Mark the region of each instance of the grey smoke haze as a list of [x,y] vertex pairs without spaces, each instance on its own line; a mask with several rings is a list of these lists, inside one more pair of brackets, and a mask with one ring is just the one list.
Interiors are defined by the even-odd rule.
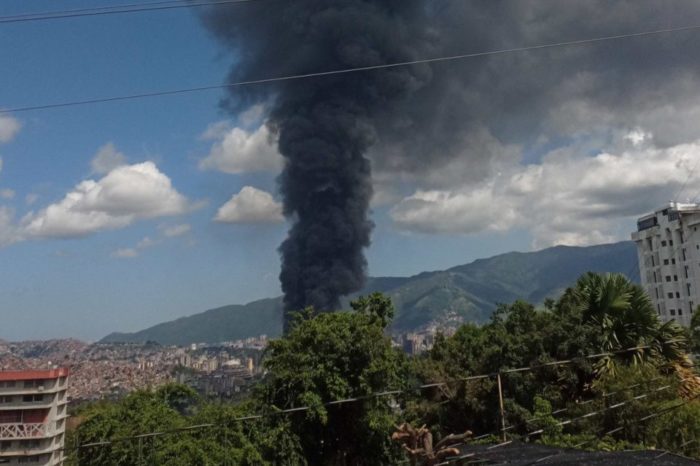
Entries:
[[[418,184],[438,186],[446,177],[431,175],[461,161],[463,183],[477,182],[488,175],[502,158],[518,157],[532,147],[567,138],[608,136],[611,129],[642,126],[654,133],[657,146],[673,145],[698,138],[700,105],[697,89],[700,61],[696,60],[700,31],[688,32],[394,69],[366,72],[233,89],[224,104],[233,113],[260,102],[269,102],[268,124],[279,138],[279,150],[287,162],[279,181],[285,213],[293,222],[288,238],[280,247],[283,263],[280,276],[287,310],[312,305],[325,311],[336,308],[339,297],[361,288],[367,266],[362,252],[369,244],[372,225],[368,218],[372,173],[421,180]],[[618,34],[700,23],[700,2],[693,0],[659,1],[498,0],[265,0],[226,8],[213,7],[202,16],[205,24],[230,51],[233,61],[229,80],[249,79],[321,71]]]

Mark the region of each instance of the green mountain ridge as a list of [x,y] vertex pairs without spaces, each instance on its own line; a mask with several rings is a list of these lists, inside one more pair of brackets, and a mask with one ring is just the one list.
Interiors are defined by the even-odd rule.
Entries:
[[[382,277],[370,278],[365,288],[358,295],[378,291],[388,294],[395,303],[397,311],[392,330],[398,332],[411,331],[447,320],[480,323],[486,321],[499,303],[510,303],[520,298],[540,305],[546,298],[556,298],[584,272],[617,272],[631,275],[631,279],[638,280],[637,253],[634,243],[628,242],[584,247],[558,246],[534,252],[510,252],[441,271],[424,272],[411,277]],[[259,300],[243,305],[229,305],[167,322],[133,333],[111,333],[100,342],[133,342],[154,341],[164,344],[184,345],[197,342],[211,343],[239,339],[265,334],[273,338],[282,333],[282,302],[280,297]],[[342,302],[345,307],[352,296]]]

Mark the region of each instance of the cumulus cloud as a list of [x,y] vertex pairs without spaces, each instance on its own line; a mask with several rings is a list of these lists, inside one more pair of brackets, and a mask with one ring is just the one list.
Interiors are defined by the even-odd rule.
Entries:
[[[557,149],[546,155],[539,164],[517,165],[479,184],[436,190],[418,190],[398,203],[391,211],[391,217],[399,228],[413,232],[466,234],[487,231],[504,231],[515,228],[524,228],[532,233],[535,246],[549,246],[555,244],[592,244],[626,238],[630,233],[620,229],[622,220],[631,220],[658,207],[679,192],[683,186],[697,186],[700,182],[700,171],[693,171],[692,167],[700,160],[700,141],[667,148],[658,148],[651,145],[644,146],[640,132],[630,132],[625,139],[631,143],[617,152],[601,152],[592,157],[575,147]],[[686,190],[680,200],[700,198],[700,192]]]
[[166,226],[162,227],[162,232],[164,236],[169,237],[176,237],[181,236],[191,231],[191,225],[187,224],[181,224],[177,225],[171,226]]
[[200,169],[207,170],[217,170],[225,173],[234,174],[265,171],[275,172],[279,171],[282,165],[282,159],[277,150],[274,139],[264,124],[252,132],[238,127],[231,128],[229,124],[224,121],[211,126],[202,136],[203,139],[214,141],[209,153],[199,164]]
[[13,221],[14,213],[9,207],[0,206],[0,247],[4,247],[22,240],[22,235],[18,228]]
[[0,189],[0,198],[5,200],[9,200],[14,198],[16,193],[15,192],[15,191],[11,189],[6,188],[4,189]]
[[0,143],[7,143],[11,141],[21,129],[21,123],[15,118],[5,114],[0,114]]
[[139,254],[138,251],[132,248],[124,248],[116,250],[111,254],[112,257],[117,258],[125,259],[138,257]]
[[91,168],[93,173],[100,174],[106,174],[118,167],[126,164],[127,160],[126,156],[117,150],[113,143],[109,142],[98,149],[97,152],[91,161]]
[[230,200],[220,207],[214,219],[215,221],[225,223],[257,224],[274,223],[279,223],[283,221],[282,208],[281,204],[275,201],[270,193],[255,188],[250,186],[244,186],[238,194],[233,195]]
[[81,182],[59,202],[52,204],[38,212],[31,212],[25,216],[22,222],[26,234],[32,237],[75,237],[88,235],[100,231],[125,227],[137,220],[182,214],[191,208],[186,198],[175,190],[169,178],[159,170],[152,161],[137,164],[122,166],[114,169],[98,181],[88,180]]

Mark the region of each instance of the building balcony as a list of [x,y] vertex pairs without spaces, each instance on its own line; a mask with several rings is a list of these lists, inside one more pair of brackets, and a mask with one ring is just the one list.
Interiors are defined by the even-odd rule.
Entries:
[[[61,449],[63,445],[49,441],[45,441],[44,444],[34,448],[28,448],[20,446],[0,449],[0,458],[6,457],[27,456],[33,456],[37,455],[50,454],[57,450]],[[0,465],[2,462],[0,459]]]
[[6,424],[0,424],[0,440],[29,439],[36,439],[54,436],[54,431],[49,424],[41,423],[8,423]]

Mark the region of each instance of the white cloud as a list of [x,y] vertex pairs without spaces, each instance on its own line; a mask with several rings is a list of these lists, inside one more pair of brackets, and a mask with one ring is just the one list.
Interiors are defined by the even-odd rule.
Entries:
[[7,143],[11,141],[21,129],[21,123],[16,119],[8,115],[4,114],[0,114],[0,143]]
[[0,189],[0,198],[2,199],[9,200],[14,198],[16,193],[12,189],[8,189],[6,188],[4,189]]
[[[557,244],[591,244],[628,238],[629,232],[621,228],[625,222],[631,223],[636,217],[654,209],[671,199],[688,180],[687,186],[700,186],[700,170],[693,171],[689,179],[690,170],[700,159],[700,141],[664,149],[642,146],[643,138],[635,137],[628,146],[617,153],[602,152],[591,157],[573,147],[550,152],[539,164],[516,165],[475,186],[462,186],[438,190],[418,190],[398,203],[391,211],[391,217],[398,227],[406,231],[429,233],[467,234],[488,231],[503,231],[522,227],[532,232],[535,247]],[[700,191],[695,192],[695,188],[686,190],[679,200],[700,198]]]
[[25,203],[28,205],[32,205],[38,200],[40,196],[38,194],[34,193],[30,193],[25,196]]
[[167,237],[175,237],[183,235],[191,231],[191,225],[187,224],[182,224],[178,225],[172,226],[162,228],[163,235]]
[[220,122],[212,126],[201,136],[205,139],[215,141],[210,150],[209,155],[200,161],[199,168],[205,170],[212,169],[231,174],[265,171],[278,172],[282,166],[282,158],[278,153],[274,139],[265,125],[251,132],[241,128],[231,128],[225,123]]
[[97,152],[91,161],[91,166],[92,172],[101,175],[106,174],[118,167],[126,164],[127,160],[126,156],[117,150],[113,143],[109,142],[98,149]]
[[246,186],[237,194],[233,195],[231,199],[219,208],[214,220],[218,222],[229,223],[246,223],[250,224],[273,223],[279,223],[283,221],[282,208],[281,204],[275,201],[270,193],[255,188],[250,186]]
[[14,215],[12,210],[4,206],[0,206],[0,247],[8,246],[9,245],[22,240],[21,233],[15,224],[13,220]]
[[159,241],[151,239],[151,238],[147,236],[138,242],[136,248],[139,249],[144,249],[152,247],[156,245]]
[[80,183],[60,201],[49,206],[36,213],[31,212],[25,216],[22,222],[27,235],[34,237],[75,237],[87,235],[100,231],[125,227],[137,220],[182,214],[190,208],[188,200],[174,189],[170,179],[158,169],[152,161],[138,164],[123,166],[114,169],[98,181],[87,180]]
[[140,252],[144,250],[155,246],[161,243],[163,240],[154,240],[150,237],[146,236],[137,243],[135,247],[131,247],[123,248],[118,249],[111,254],[111,257],[118,258],[134,258],[140,256]]
[[132,248],[122,248],[124,249],[119,249],[115,251],[111,254],[112,257],[117,258],[133,258],[138,257],[139,254],[138,251]]

